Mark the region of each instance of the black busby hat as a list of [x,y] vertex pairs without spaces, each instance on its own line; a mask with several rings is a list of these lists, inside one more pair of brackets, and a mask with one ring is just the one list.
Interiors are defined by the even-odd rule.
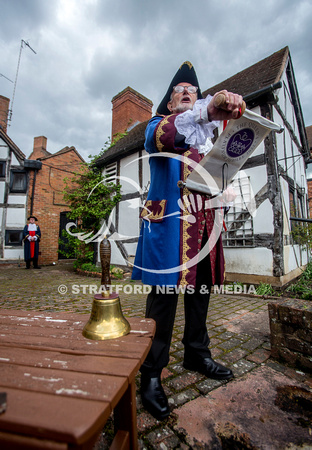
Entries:
[[39,220],[34,216],[32,215],[30,216],[29,216],[27,220],[30,220],[30,218],[34,218],[36,222],[37,221]]
[[156,114],[161,115],[167,115],[171,114],[167,107],[167,103],[170,101],[170,97],[173,91],[173,87],[182,82],[186,82],[198,87],[197,96],[198,100],[202,98],[202,96],[197,77],[195,70],[193,66],[189,61],[185,61],[180,67],[177,72],[173,78],[165,95],[158,107]]

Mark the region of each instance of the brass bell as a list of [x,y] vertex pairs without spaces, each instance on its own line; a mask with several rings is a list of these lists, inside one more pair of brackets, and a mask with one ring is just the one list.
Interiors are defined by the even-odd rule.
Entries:
[[130,325],[124,317],[121,308],[119,296],[113,294],[108,298],[104,298],[100,295],[95,295],[94,297],[90,319],[86,324],[82,332],[83,336],[89,339],[98,340],[113,339],[128,334],[130,331]]
[[98,340],[113,339],[128,334],[130,331],[130,325],[123,315],[118,295],[110,292],[111,281],[110,276],[110,268],[111,246],[106,236],[100,243],[100,251],[102,270],[101,286],[103,289],[103,294],[96,294],[93,301],[91,315],[82,332],[83,336],[89,339]]

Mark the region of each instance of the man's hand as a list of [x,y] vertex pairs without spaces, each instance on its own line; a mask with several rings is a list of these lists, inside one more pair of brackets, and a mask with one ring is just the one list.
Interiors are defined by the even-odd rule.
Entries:
[[[242,96],[224,90],[219,92],[214,95],[207,108],[208,117],[209,121],[218,120],[225,120],[238,119],[241,115],[241,109],[243,105],[243,100]],[[225,105],[222,106],[222,108],[215,106],[215,99],[219,94],[223,94],[225,97]]]

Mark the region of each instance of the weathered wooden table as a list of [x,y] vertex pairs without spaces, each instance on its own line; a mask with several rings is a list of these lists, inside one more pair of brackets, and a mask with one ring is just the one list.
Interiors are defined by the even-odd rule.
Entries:
[[90,315],[63,313],[44,313],[8,310],[0,310],[0,392],[7,392],[7,410],[0,415],[0,449],[67,449],[74,448],[91,450],[110,415],[114,410],[115,435],[112,447],[119,450],[125,448],[137,449],[137,433],[135,383],[135,377],[150,348],[156,325],[151,319],[130,318],[131,334],[116,339],[101,341],[90,340],[82,337],[82,330]]

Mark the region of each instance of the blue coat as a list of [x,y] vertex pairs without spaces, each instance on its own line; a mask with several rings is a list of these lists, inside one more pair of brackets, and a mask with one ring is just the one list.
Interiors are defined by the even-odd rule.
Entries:
[[[143,220],[137,248],[132,277],[134,279],[140,279],[144,284],[169,286],[186,285],[195,285],[196,275],[196,263],[188,268],[184,265],[195,257],[200,250],[203,230],[206,225],[205,211],[201,210],[196,213],[196,222],[191,224],[181,219],[184,213],[178,202],[190,192],[185,188],[178,187],[178,180],[185,180],[192,169],[185,162],[184,158],[186,157],[196,162],[200,161],[201,157],[196,149],[190,148],[182,137],[177,143],[177,134],[174,124],[175,114],[164,117],[156,116],[151,119],[147,126],[145,134],[145,149],[150,155],[149,161],[150,167],[151,183],[146,203],[141,213]],[[213,277],[213,282],[223,283],[224,263],[221,238],[218,242],[217,261],[212,261]]]

